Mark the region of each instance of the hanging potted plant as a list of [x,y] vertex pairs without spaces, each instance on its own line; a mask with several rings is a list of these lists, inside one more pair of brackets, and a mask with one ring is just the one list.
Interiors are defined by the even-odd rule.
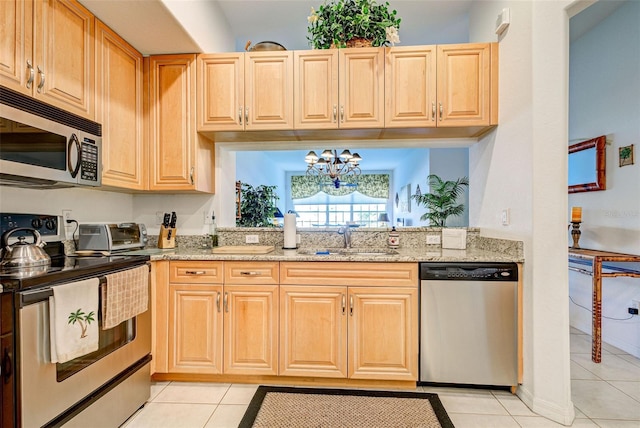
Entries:
[[317,12],[313,7],[308,18],[308,40],[311,46],[316,49],[372,46],[377,47],[400,42],[398,32],[400,25],[401,19],[396,17],[396,10],[389,10],[389,3],[379,4],[374,0],[330,0],[319,6]]

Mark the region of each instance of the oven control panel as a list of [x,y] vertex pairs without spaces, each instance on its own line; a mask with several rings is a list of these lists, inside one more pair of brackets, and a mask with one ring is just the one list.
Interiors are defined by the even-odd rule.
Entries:
[[[63,239],[64,230],[61,216],[37,214],[9,213],[0,213],[0,234],[4,234],[7,231],[18,228],[32,228],[39,232],[43,240],[47,241]],[[14,241],[19,236],[24,236],[31,237],[31,233],[20,231],[10,236],[10,241]]]

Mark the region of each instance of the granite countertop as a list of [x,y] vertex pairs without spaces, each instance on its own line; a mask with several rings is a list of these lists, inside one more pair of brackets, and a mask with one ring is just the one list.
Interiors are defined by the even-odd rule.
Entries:
[[[281,248],[277,248],[272,252],[264,254],[213,254],[211,249],[186,248],[164,249],[151,248],[130,253],[149,255],[152,261],[165,260],[195,260],[228,261],[312,261],[316,262],[329,261],[368,262],[424,262],[428,261],[449,262],[524,262],[523,257],[519,254],[507,252],[500,252],[474,248],[462,250],[435,248],[403,248],[395,250],[396,254],[388,254],[386,248],[374,249],[370,248],[350,249],[346,253],[338,253],[340,248],[332,249],[330,254],[315,255],[316,249],[308,248],[301,248],[297,250],[285,250]],[[363,254],[353,254],[359,250]],[[323,251],[328,249],[322,248],[317,251]]]

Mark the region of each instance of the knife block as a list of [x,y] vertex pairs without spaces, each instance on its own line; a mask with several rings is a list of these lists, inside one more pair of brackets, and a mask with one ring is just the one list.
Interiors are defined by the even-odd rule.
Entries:
[[158,248],[165,249],[175,248],[176,242],[175,244],[176,232],[176,228],[165,227],[164,225],[160,225],[160,231],[158,239]]

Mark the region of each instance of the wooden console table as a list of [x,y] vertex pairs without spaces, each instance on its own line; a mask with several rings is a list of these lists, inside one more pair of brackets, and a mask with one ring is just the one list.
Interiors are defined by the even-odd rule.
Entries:
[[569,269],[592,276],[592,361],[595,363],[601,363],[601,347],[602,343],[601,328],[602,306],[602,278],[611,277],[631,277],[640,278],[640,273],[636,271],[602,272],[602,262],[631,262],[640,263],[640,255],[635,255],[603,251],[586,249],[579,249],[569,248],[569,260],[582,260],[590,262],[591,266],[591,271],[585,269],[575,268],[570,266]]

